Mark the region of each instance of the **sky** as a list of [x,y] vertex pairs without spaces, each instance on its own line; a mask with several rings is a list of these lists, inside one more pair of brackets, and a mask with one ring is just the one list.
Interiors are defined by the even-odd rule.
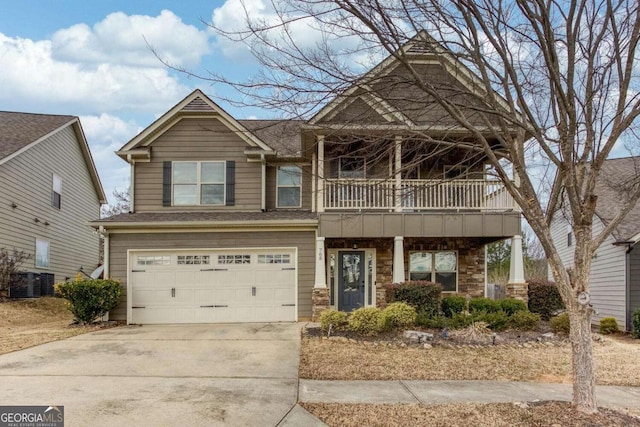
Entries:
[[[197,87],[215,99],[216,92],[226,90],[169,69],[159,61],[150,49],[149,44],[164,58],[174,64],[198,73],[210,71],[236,77],[248,76],[258,68],[245,47],[217,38],[206,24],[213,22],[227,29],[239,28],[244,19],[239,0],[193,0],[183,1],[153,0],[110,0],[98,1],[60,0],[27,0],[17,1],[0,0],[0,110],[79,116],[108,199],[112,199],[113,189],[125,190],[129,184],[129,165],[113,153]],[[236,118],[268,118],[268,112],[235,108],[221,102],[221,106]],[[262,0],[250,0],[246,3],[256,17],[267,13]]]

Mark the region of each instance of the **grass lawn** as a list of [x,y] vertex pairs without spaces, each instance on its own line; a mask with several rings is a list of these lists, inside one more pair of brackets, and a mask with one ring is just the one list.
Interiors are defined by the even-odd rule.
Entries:
[[101,329],[99,325],[82,326],[70,325],[73,320],[73,316],[66,307],[66,301],[60,298],[44,297],[43,298],[20,300],[0,300],[0,354],[6,353],[49,342]]
[[[308,379],[341,380],[496,380],[571,383],[570,345],[548,346],[537,344],[529,348],[516,348],[509,346],[492,346],[480,348],[446,348],[438,346],[428,349],[379,345],[374,347],[371,343],[334,341],[315,337],[304,337],[301,344],[300,377]],[[601,342],[593,342],[597,373],[597,383],[604,385],[640,386],[640,341],[605,337]]]

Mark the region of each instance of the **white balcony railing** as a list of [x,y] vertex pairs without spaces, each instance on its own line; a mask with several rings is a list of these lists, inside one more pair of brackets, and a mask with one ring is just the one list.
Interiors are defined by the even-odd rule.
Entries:
[[325,179],[324,184],[324,209],[349,210],[372,209],[404,211],[417,210],[467,209],[480,210],[510,210],[517,207],[501,181],[490,180],[402,180],[398,189],[394,180],[369,179]]

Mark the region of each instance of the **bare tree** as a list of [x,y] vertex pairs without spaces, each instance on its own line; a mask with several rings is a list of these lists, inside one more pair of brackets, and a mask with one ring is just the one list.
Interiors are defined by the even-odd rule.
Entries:
[[[454,141],[456,146],[468,148],[467,162],[489,162],[518,204],[540,243],[570,316],[573,371],[573,404],[588,414],[597,411],[590,322],[593,310],[588,303],[590,265],[593,254],[640,198],[637,178],[629,185],[622,208],[600,233],[593,235],[594,214],[598,201],[595,189],[604,163],[618,143],[634,143],[640,104],[637,55],[640,30],[639,2],[632,0],[549,2],[522,0],[502,0],[304,1],[282,0],[272,3],[273,14],[256,19],[247,14],[244,28],[228,30],[215,23],[211,24],[221,37],[246,44],[263,68],[256,76],[244,82],[209,73],[204,77],[215,82],[229,84],[243,96],[229,97],[229,102],[270,108],[294,117],[308,117],[329,100],[343,95],[349,87],[374,96],[405,97],[411,93],[412,104],[396,99],[389,114],[439,105],[456,125],[467,130],[467,137]],[[571,266],[564,265],[550,231],[551,222],[561,206],[575,233],[575,255]],[[405,70],[392,89],[377,86],[376,76],[365,75],[369,64],[388,54]],[[436,79],[413,61],[405,45],[410,42],[425,55],[458,75],[464,85]],[[428,155],[440,156],[455,135],[434,137],[433,131],[406,126]],[[503,159],[507,159],[518,179],[513,181]],[[312,44],[303,32],[321,34]],[[541,165],[549,166],[535,177],[530,172]]]
[[12,275],[20,271],[21,265],[30,258],[29,254],[23,251],[14,248],[11,250],[4,248],[0,248],[0,292],[4,292],[8,290]]
[[101,208],[101,217],[104,218],[109,217],[123,213],[129,212],[130,208],[130,187],[125,190],[119,190],[115,188],[112,193],[116,203],[106,205]]

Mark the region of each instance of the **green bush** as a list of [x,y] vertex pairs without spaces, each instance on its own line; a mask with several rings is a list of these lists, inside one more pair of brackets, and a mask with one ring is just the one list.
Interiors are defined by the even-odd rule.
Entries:
[[527,306],[523,301],[513,298],[506,298],[498,301],[501,309],[510,316],[511,316],[518,312],[523,311],[528,311]]
[[564,309],[564,304],[557,288],[554,282],[543,280],[537,280],[535,281],[528,281],[528,307],[531,312],[540,314],[541,318],[546,321],[550,319],[554,312],[561,309]]
[[471,298],[468,305],[470,313],[483,312],[491,313],[493,312],[497,312],[501,310],[499,302],[489,298],[481,297]]
[[510,318],[504,311],[500,310],[493,312],[476,312],[471,316],[475,322],[483,322],[487,323],[488,328],[495,332],[503,331],[509,328],[510,324]]
[[70,302],[69,308],[77,321],[84,323],[90,323],[103,316],[111,309],[115,307],[118,303],[122,290],[121,284],[117,281],[108,279],[86,279],[78,277],[73,281],[62,282],[55,285],[56,294]]
[[447,322],[450,329],[462,329],[467,327],[471,325],[475,321],[474,317],[464,312],[462,313],[458,313],[453,315]]
[[554,332],[558,332],[569,333],[570,331],[570,321],[568,313],[564,313],[558,316],[554,317],[553,316],[550,320],[551,327]]
[[364,335],[375,335],[382,331],[380,319],[381,315],[381,309],[374,307],[368,307],[366,308],[360,308],[352,312],[348,319],[348,326],[351,331]]
[[381,315],[380,313],[381,330],[387,330],[399,328],[407,328],[415,325],[417,315],[416,310],[414,307],[403,302],[396,302],[389,305],[383,309]]
[[607,335],[619,332],[619,327],[616,319],[612,317],[602,318],[599,324],[599,332],[604,335]]
[[404,302],[416,308],[417,313],[424,313],[428,316],[434,316],[438,314],[440,307],[441,294],[442,290],[440,285],[424,281],[409,281],[398,284],[387,285],[386,290],[386,294],[387,302]]
[[443,314],[447,317],[451,317],[456,314],[462,313],[466,308],[467,304],[466,297],[459,295],[450,295],[442,298],[441,306],[441,310]]
[[632,337],[636,339],[640,339],[640,309],[638,309],[634,311],[632,321],[632,327],[631,331]]
[[510,318],[510,327],[514,329],[524,331],[535,330],[538,326],[541,319],[540,314],[532,313],[527,310],[523,311],[516,311]]
[[443,316],[438,315],[436,316],[430,317],[424,314],[419,314],[416,321],[416,325],[429,329],[443,329],[448,326],[449,319]]
[[333,331],[337,331],[344,330],[348,323],[347,318],[347,313],[332,309],[327,309],[321,312],[319,319],[321,326],[321,331],[326,332],[330,329],[330,324]]

